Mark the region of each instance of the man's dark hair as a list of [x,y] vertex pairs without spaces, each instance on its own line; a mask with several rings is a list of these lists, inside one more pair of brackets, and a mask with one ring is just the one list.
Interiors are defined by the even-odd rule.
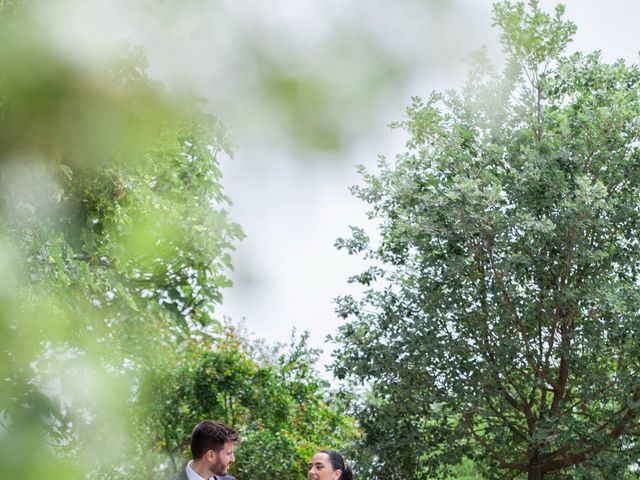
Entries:
[[212,450],[217,453],[222,449],[225,443],[230,441],[235,442],[239,442],[239,435],[233,429],[222,423],[210,420],[204,420],[195,427],[191,435],[190,445],[193,459],[196,460],[201,458],[208,450]]

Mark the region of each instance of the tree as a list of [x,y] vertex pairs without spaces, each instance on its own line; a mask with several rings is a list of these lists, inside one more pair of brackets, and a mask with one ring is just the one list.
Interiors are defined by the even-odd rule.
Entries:
[[195,423],[206,418],[219,419],[240,432],[241,442],[232,471],[239,478],[265,479],[278,478],[304,478],[309,458],[320,448],[342,448],[355,438],[357,431],[354,420],[341,412],[340,403],[330,395],[326,381],[321,379],[314,367],[318,352],[307,346],[308,333],[292,340],[288,348],[266,352],[252,343],[232,325],[226,325],[218,338],[202,336],[192,341],[173,370],[160,370],[152,366],[141,389],[135,417],[143,421],[138,444],[141,462],[136,468],[146,468],[146,477],[168,477],[184,465],[190,457],[189,438]]
[[362,446],[369,459],[368,478],[434,478],[466,455],[490,477],[540,479],[546,476],[622,477],[638,459],[638,410],[640,406],[640,269],[640,70],[621,61],[605,65],[598,54],[563,54],[575,30],[558,5],[553,16],[542,12],[536,0],[527,4],[504,2],[494,5],[494,15],[508,59],[503,73],[496,72],[480,52],[462,92],[434,93],[425,101],[414,97],[405,120],[396,124],[410,134],[405,150],[393,163],[381,158],[377,175],[363,171],[365,184],[353,192],[372,206],[369,218],[379,221],[380,242],[374,246],[363,229],[353,228],[352,238],[339,240],[336,246],[366,257],[372,266],[350,280],[364,286],[362,297],[339,297],[337,313],[347,320],[336,337],[343,345],[336,356],[335,373],[370,385],[371,398],[356,407],[365,433]]

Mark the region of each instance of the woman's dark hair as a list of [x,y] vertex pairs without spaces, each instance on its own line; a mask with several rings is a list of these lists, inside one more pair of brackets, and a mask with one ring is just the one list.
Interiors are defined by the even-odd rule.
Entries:
[[342,473],[338,480],[353,480],[353,474],[351,469],[345,461],[341,454],[333,450],[322,450],[318,453],[323,453],[327,454],[334,470],[340,470]]

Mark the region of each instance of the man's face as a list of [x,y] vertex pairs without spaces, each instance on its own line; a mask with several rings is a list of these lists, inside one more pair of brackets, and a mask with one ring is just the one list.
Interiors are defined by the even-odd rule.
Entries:
[[225,443],[222,449],[217,453],[212,451],[214,459],[213,459],[209,469],[213,475],[219,476],[223,476],[227,474],[230,465],[235,461],[234,454],[234,442],[229,441]]

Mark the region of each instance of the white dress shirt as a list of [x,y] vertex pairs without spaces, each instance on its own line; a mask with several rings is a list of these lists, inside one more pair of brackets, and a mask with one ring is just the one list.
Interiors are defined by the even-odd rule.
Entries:
[[194,471],[191,467],[193,460],[190,460],[185,469],[188,480],[210,480],[214,478],[213,476],[212,476],[207,479],[203,479],[199,474]]

